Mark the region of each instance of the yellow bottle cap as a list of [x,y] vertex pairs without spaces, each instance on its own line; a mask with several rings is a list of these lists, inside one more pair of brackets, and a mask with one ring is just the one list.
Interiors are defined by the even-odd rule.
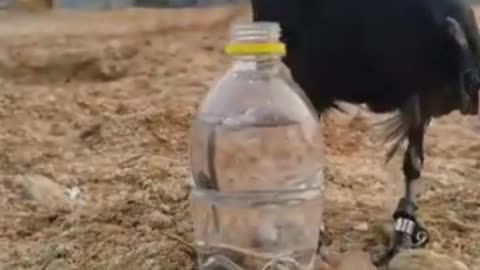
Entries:
[[228,44],[225,48],[225,53],[229,55],[258,55],[269,54],[282,55],[286,54],[286,47],[284,43],[278,42],[272,43],[234,43]]

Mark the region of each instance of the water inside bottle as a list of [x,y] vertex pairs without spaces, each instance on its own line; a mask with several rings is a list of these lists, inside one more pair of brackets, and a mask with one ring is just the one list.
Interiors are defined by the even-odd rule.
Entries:
[[216,121],[201,119],[195,122],[197,132],[191,147],[199,147],[192,158],[192,169],[206,176],[200,181],[197,176],[196,186],[192,193],[191,200],[193,221],[195,225],[195,242],[199,255],[200,269],[250,270],[271,269],[311,269],[317,245],[322,216],[322,172],[321,168],[322,146],[320,131],[295,121],[282,121],[277,117],[271,124],[254,117],[250,123],[244,116],[243,121],[231,119]]
[[[217,120],[210,118],[201,118],[195,122],[196,136],[192,141],[192,168],[195,176],[201,173],[207,177],[201,180],[204,185],[222,191],[277,190],[287,190],[322,186],[322,176],[321,171],[323,156],[323,143],[320,129],[315,124],[305,124],[298,121],[284,121],[278,118],[270,118],[276,121],[267,122],[267,117],[259,122],[258,113],[249,125],[243,116],[243,122],[231,118],[223,119],[221,124]],[[206,179],[215,183],[205,183]]]
[[[193,221],[195,225],[194,242],[197,250],[200,269],[205,270],[245,270],[282,269],[311,270],[318,243],[319,228],[321,220],[321,191],[317,188],[312,188],[299,191],[229,193],[200,189],[196,189],[191,193],[192,213]],[[217,218],[217,225],[213,224]]]

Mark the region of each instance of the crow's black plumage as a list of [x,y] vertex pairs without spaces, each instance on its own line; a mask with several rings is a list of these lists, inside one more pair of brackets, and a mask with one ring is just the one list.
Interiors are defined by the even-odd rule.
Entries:
[[374,112],[381,113],[397,111],[396,115],[385,123],[387,128],[386,139],[395,141],[394,146],[387,154],[387,162],[397,150],[400,143],[407,139],[408,145],[404,158],[403,168],[406,186],[405,197],[401,199],[395,216],[397,231],[388,255],[393,255],[399,246],[421,243],[417,237],[426,232],[414,228],[421,228],[415,220],[416,205],[412,196],[412,182],[420,177],[423,160],[423,139],[430,119],[458,110],[464,114],[476,114],[478,107],[478,98],[480,58],[480,38],[472,7],[463,0],[256,0],[252,0],[253,21],[277,21],[282,29],[282,40],[287,44],[287,55],[283,58],[294,79],[306,93],[320,115],[327,110],[335,107],[336,100],[360,104],[365,103]]

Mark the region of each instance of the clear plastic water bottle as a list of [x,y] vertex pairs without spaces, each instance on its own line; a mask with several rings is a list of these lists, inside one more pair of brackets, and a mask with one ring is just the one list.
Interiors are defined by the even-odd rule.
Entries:
[[322,167],[323,141],[318,119],[309,100],[292,79],[288,70],[281,60],[286,53],[284,44],[279,41],[280,29],[279,24],[267,22],[255,22],[235,25],[232,30],[232,40],[226,47],[226,51],[233,59],[233,65],[206,96],[193,123],[190,151],[192,172],[195,184],[191,196],[191,210],[194,226],[194,239],[199,257],[200,269],[256,270],[277,269],[312,269],[317,245],[322,216]]

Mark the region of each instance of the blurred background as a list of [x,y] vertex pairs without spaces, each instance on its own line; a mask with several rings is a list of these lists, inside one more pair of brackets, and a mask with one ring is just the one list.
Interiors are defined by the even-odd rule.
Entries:
[[[231,23],[250,19],[248,1],[236,0],[0,0],[0,159],[0,270],[144,270],[195,269],[196,255],[192,248],[192,229],[188,200],[190,181],[188,146],[190,122],[199,104],[211,85],[229,67],[230,61],[222,52]],[[388,221],[402,191],[401,157],[384,167],[385,146],[380,143],[377,132],[369,126],[384,116],[371,114],[345,103],[347,114],[332,112],[323,119],[326,148],[325,174],[326,198],[325,205],[326,241],[335,250],[362,249],[374,246],[381,242],[376,226]],[[465,117],[453,113],[435,121],[426,136],[426,163],[420,186],[421,218],[431,230],[432,241],[430,248],[473,265],[480,256],[480,143],[475,117]],[[477,18],[480,10],[475,6]]]
[[119,8],[138,7],[187,7],[192,6],[201,7],[225,4],[234,4],[242,2],[244,0],[41,0],[37,1],[33,0],[0,0],[0,8],[6,8],[13,7],[29,9],[34,8],[55,8],[78,9],[86,10],[105,9]]

